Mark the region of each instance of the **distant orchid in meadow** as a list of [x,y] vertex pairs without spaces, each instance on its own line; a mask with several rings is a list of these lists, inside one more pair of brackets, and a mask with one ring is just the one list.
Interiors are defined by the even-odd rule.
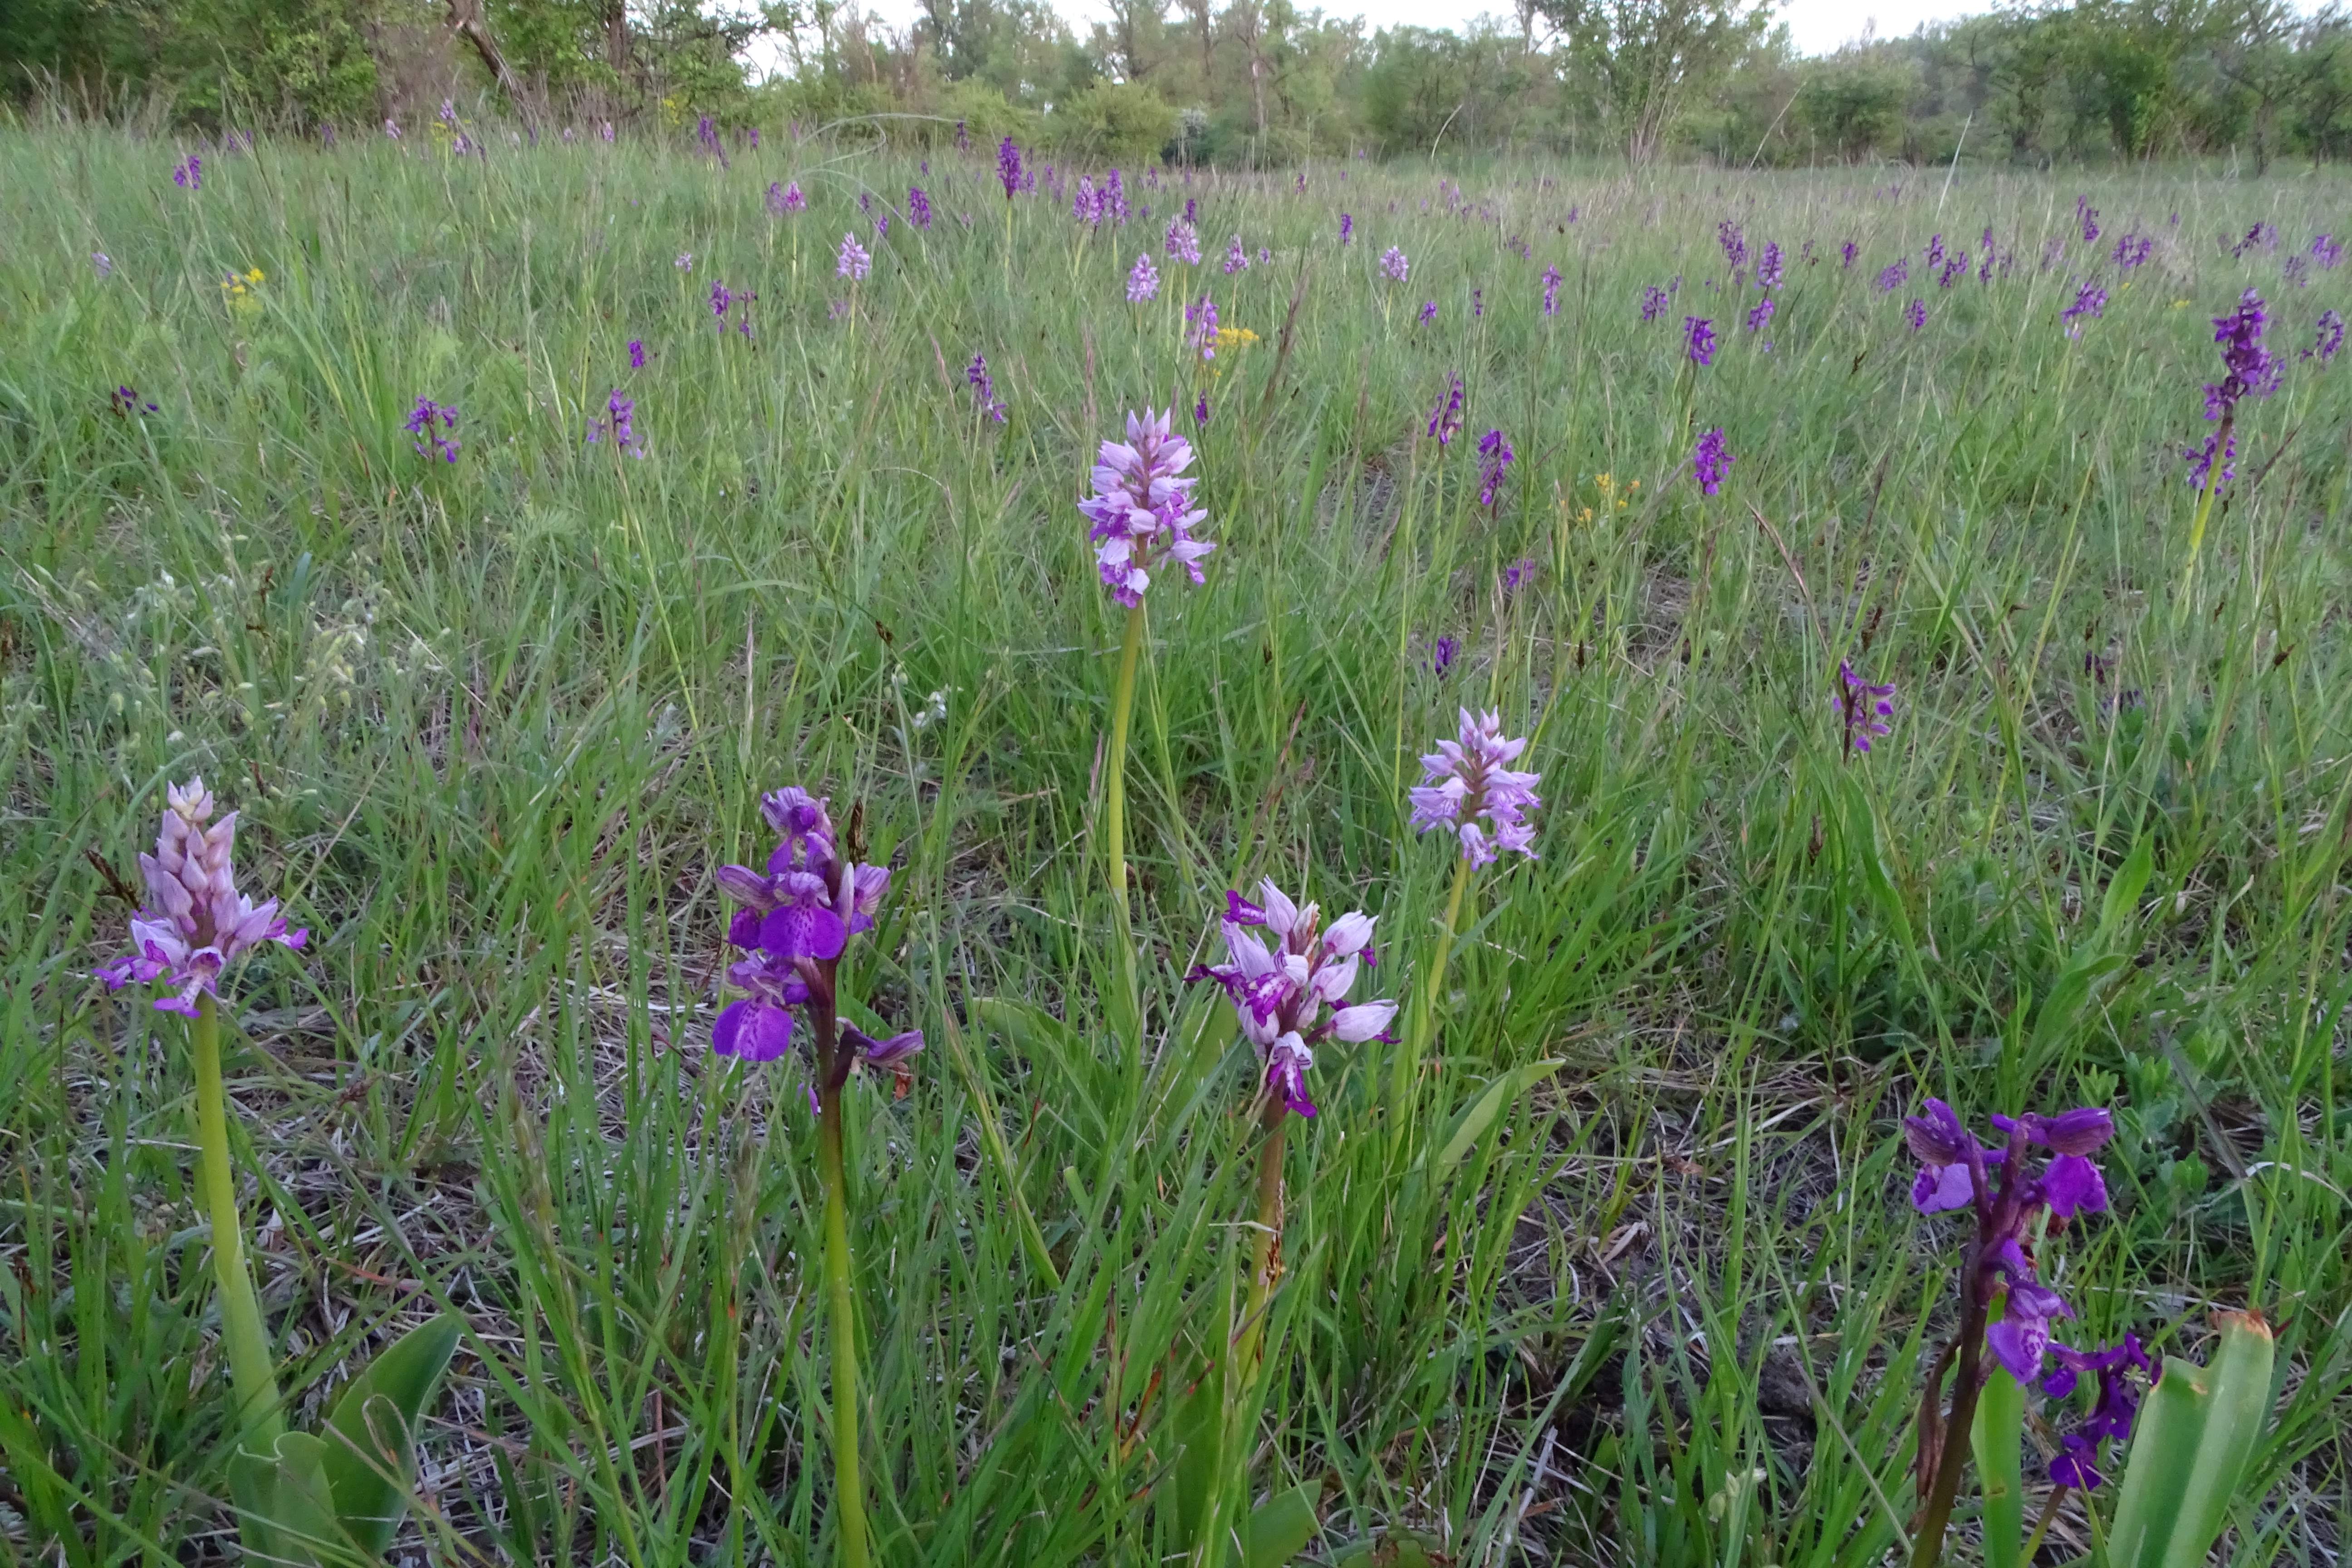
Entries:
[[1906,307],[1904,313],[1904,318],[1909,331],[1916,333],[1924,328],[1927,313],[1924,300],[1915,297]]
[[2100,233],[2098,210],[2088,204],[2086,197],[2077,196],[2077,216],[2080,224],[2083,241],[2085,245],[2096,242]]
[[1735,459],[1728,448],[1724,431],[1718,426],[1704,432],[1698,440],[1694,454],[1694,473],[1703,493],[1710,496],[1717,494]]
[[1901,288],[1908,279],[1907,260],[1899,259],[1880,271],[1876,280],[1876,288],[1880,293],[1890,293]]
[[1758,332],[1769,324],[1775,313],[1776,302],[1772,297],[1768,295],[1763,297],[1746,313],[1746,329],[1752,333]]
[[2102,317],[2108,300],[2107,290],[2086,279],[2080,285],[2075,300],[2062,310],[2061,320],[2069,339],[2079,339],[2082,330],[2082,320],[2085,318],[2097,319]]
[[157,1009],[196,1017],[200,999],[216,996],[220,978],[243,957],[267,942],[297,951],[307,943],[307,930],[289,931],[275,898],[257,905],[237,889],[232,860],[237,817],[235,811],[213,822],[215,801],[200,777],[167,788],[167,805],[153,854],[139,857],[148,900],[130,921],[131,952],[95,972],[110,989],[160,984],[167,992],[152,1003]]
[[1541,312],[1546,318],[1557,314],[1559,300],[1559,292],[1562,280],[1562,276],[1557,266],[1548,266],[1542,277],[1542,297]]
[[1427,434],[1439,441],[1441,447],[1447,446],[1462,431],[1465,392],[1463,379],[1458,372],[1450,374],[1446,391],[1441,395],[1427,424]]
[[101,280],[110,278],[113,269],[113,263],[110,256],[102,251],[93,251],[90,255],[91,265],[96,277]]
[[929,231],[932,223],[932,208],[928,194],[919,186],[910,185],[908,190],[908,219],[917,230]]
[[642,340],[631,339],[626,345],[631,369],[644,369],[646,358]]
[[1839,247],[1842,258],[1842,269],[1850,269],[1857,258],[1859,248],[1853,240],[1846,240]]
[[1095,492],[1077,506],[1091,525],[1087,538],[1096,545],[1099,576],[1117,602],[1131,609],[1140,606],[1153,571],[1165,564],[1182,565],[1196,585],[1205,581],[1200,563],[1216,546],[1192,537],[1191,529],[1204,520],[1207,512],[1191,506],[1198,477],[1185,474],[1194,456],[1190,442],[1171,433],[1172,410],[1153,413],[1129,414],[1125,443],[1103,441],[1092,477]]
[[1380,271],[1391,281],[1401,284],[1408,280],[1410,269],[1409,259],[1400,248],[1392,246],[1384,251],[1379,260]]
[[1203,293],[1198,301],[1186,307],[1185,315],[1188,340],[1195,348],[1203,363],[1213,360],[1220,339],[1218,312],[1213,298]]
[[1199,264],[1201,258],[1197,231],[1190,222],[1180,218],[1171,222],[1165,234],[1163,243],[1164,254],[1189,266]]
[[1340,215],[1339,232],[1340,244],[1344,247],[1351,243],[1353,225],[1352,216],[1344,212]]
[[1667,290],[1654,285],[1644,285],[1640,304],[1640,321],[1646,324],[1664,317],[1671,300]]
[[1127,280],[1127,300],[1131,304],[1148,302],[1157,298],[1160,281],[1159,275],[1148,254],[1139,253]]
[[203,161],[200,155],[191,153],[173,168],[173,184],[183,189],[193,191],[201,187]]
[[2111,258],[2119,270],[2130,271],[2146,263],[2151,256],[2154,243],[2152,237],[2127,234],[2117,239]]
[[[1321,931],[1318,906],[1297,907],[1270,879],[1260,884],[1255,903],[1230,890],[1223,930],[1229,962],[1195,967],[1186,978],[1214,981],[1225,991],[1262,1065],[1262,1091],[1271,1104],[1307,1118],[1318,1114],[1304,1081],[1318,1046],[1329,1039],[1357,1044],[1383,1037],[1397,1010],[1394,1003],[1385,1000],[1349,1005],[1346,999],[1362,968],[1377,962],[1372,942],[1374,918],[1352,910]],[[1274,939],[1271,952],[1256,931]]]
[[1694,366],[1703,368],[1710,365],[1717,345],[1716,334],[1710,319],[1688,315],[1685,321],[1686,358]]
[[1490,509],[1496,507],[1506,471],[1514,461],[1515,454],[1503,432],[1496,428],[1488,431],[1480,440],[1478,448],[1481,459],[1481,487],[1478,503]]
[[2305,359],[2316,357],[2323,365],[2329,362],[2342,347],[2346,324],[2343,316],[2334,310],[2326,310],[2318,319],[2315,342],[2312,347],[2303,351],[2302,357]]
[[404,430],[415,438],[413,444],[416,455],[436,457],[453,465],[457,461],[461,443],[453,435],[458,416],[455,407],[439,404],[421,395],[404,424]]
[[1767,242],[1760,254],[1756,275],[1759,285],[1767,289],[1779,288],[1784,278],[1784,257],[1780,247],[1776,242]]
[[1437,305],[1434,300],[1426,300],[1417,314],[1416,324],[1426,324],[1435,320],[1437,313]]
[[[2051,1352],[2053,1321],[2075,1315],[2063,1297],[2040,1280],[2032,1249],[2080,1215],[2105,1210],[2108,1197],[2093,1154],[2112,1137],[2113,1121],[2105,1108],[2087,1107],[2053,1116],[1993,1117],[2007,1142],[1991,1152],[1979,1144],[1948,1102],[1932,1098],[1904,1126],[1905,1142],[1921,1167],[1911,1189],[1911,1203],[1924,1216],[1963,1209],[1974,1215],[1976,1234],[1964,1257],[1960,1285],[1960,1325],[1956,1338],[1937,1363],[1922,1408],[1917,1447],[1919,1515],[1917,1562],[1936,1562],[1958,1483],[1985,1372],[1985,1353],[2021,1384],[2040,1377]],[[1957,1360],[1958,1369],[1948,1414],[1938,1410],[1943,1369]],[[2035,1150],[2050,1156],[2037,1169]]]
[[2325,270],[2332,270],[2342,262],[2344,252],[2344,245],[2330,234],[2323,233],[2315,237],[2309,248],[2309,255]]
[[1247,269],[1251,264],[1250,259],[1240,235],[1235,233],[1230,240],[1223,264],[1223,272],[1230,276]]
[[1847,752],[1866,754],[1872,751],[1873,737],[1890,735],[1895,686],[1893,682],[1871,683],[1853,670],[1850,661],[1841,661],[1839,687],[1832,695],[1841,712]]
[[637,440],[633,425],[635,403],[615,388],[609,394],[605,416],[591,421],[586,439],[592,445],[608,437],[620,451],[635,458],[643,458],[646,454],[643,445]]
[[997,154],[998,176],[1009,203],[1021,187],[1023,180],[1023,166],[1021,152],[1009,133],[1001,142]]
[[870,253],[859,244],[852,234],[845,233],[837,257],[836,276],[856,282],[869,276],[872,259]]
[[965,379],[972,390],[981,414],[999,424],[1006,423],[1007,405],[994,396],[992,377],[989,372],[983,353],[976,352],[972,360],[966,369]]
[[1210,423],[1211,412],[1205,390],[1199,394],[1192,414],[1197,429],[1204,431]]
[[1522,755],[1529,742],[1503,736],[1499,711],[1476,714],[1463,709],[1456,739],[1438,741],[1436,752],[1422,756],[1424,782],[1410,790],[1411,821],[1418,834],[1440,828],[1459,840],[1462,858],[1473,868],[1492,864],[1504,850],[1534,858],[1533,828],[1523,814],[1542,804],[1534,788],[1541,774],[1512,770],[1507,765]]

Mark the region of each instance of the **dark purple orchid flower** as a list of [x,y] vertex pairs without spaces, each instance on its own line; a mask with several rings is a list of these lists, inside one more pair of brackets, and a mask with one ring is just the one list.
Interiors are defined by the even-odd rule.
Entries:
[[[2039,1376],[2052,1346],[2052,1322],[2075,1314],[2061,1296],[2039,1281],[2028,1248],[2045,1212],[2055,1225],[2107,1207],[2107,1194],[2092,1155],[2113,1136],[2112,1116],[2105,1108],[2084,1107],[2054,1117],[1992,1118],[2008,1141],[1995,1162],[1947,1102],[1930,1098],[1918,1116],[1905,1119],[1905,1142],[1921,1167],[1910,1197],[1923,1215],[1968,1208],[1977,1218],[1977,1234],[1962,1282],[1964,1317],[1981,1323],[1996,1304],[2001,1315],[1984,1329],[1984,1347],[2022,1384]],[[2047,1151],[2050,1157],[2039,1171],[2030,1166],[2034,1150]]]
[[[763,796],[761,816],[782,837],[761,871],[740,865],[722,865],[715,874],[720,889],[740,907],[731,919],[727,940],[750,954],[729,968],[730,983],[751,994],[728,1005],[713,1026],[713,1049],[719,1054],[757,1062],[778,1059],[793,1047],[793,1007],[822,1008],[821,1042],[833,1017],[835,969],[850,936],[868,930],[891,878],[887,867],[854,863],[839,854],[826,801],[793,786]],[[845,1029],[830,1069],[835,1089],[859,1059],[875,1066],[894,1065],[921,1047],[919,1032],[880,1042]]]
[[2050,1462],[2049,1474],[2053,1485],[2088,1490],[2098,1488],[2104,1478],[2096,1467],[2101,1442],[2128,1443],[2141,1394],[2127,1374],[2132,1369],[2152,1377],[2156,1371],[2136,1335],[2126,1331],[2120,1342],[2099,1351],[2083,1352],[2054,1342],[2047,1348],[2055,1366],[2042,1378],[2042,1390],[2048,1398],[2062,1400],[2071,1396],[2082,1373],[2096,1375],[2098,1394],[2087,1422],[2061,1439],[2061,1451]]

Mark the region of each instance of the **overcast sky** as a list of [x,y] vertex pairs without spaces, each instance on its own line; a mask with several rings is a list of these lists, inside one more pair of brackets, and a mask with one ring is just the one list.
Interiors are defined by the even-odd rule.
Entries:
[[[1807,54],[1825,54],[1857,37],[1874,21],[1879,37],[1906,35],[1923,23],[1945,20],[1990,8],[1988,0],[1790,0],[1779,16],[1788,25],[1799,51]],[[1330,15],[1362,15],[1369,31],[1402,24],[1457,28],[1482,13],[1508,10],[1499,0],[1300,0],[1301,10],[1318,4]],[[1054,0],[1056,8],[1083,33],[1088,24],[1108,15],[1097,0]],[[914,0],[861,0],[868,8],[893,26],[905,26],[916,14]],[[758,58],[759,66],[770,66],[768,58]]]

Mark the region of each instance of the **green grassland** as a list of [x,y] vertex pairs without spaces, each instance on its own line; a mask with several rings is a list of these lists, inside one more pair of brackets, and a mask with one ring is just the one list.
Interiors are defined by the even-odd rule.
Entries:
[[[1046,190],[1007,204],[985,151],[932,158],[779,136],[721,164],[688,144],[360,140],[207,153],[198,191],[171,183],[178,148],[98,128],[0,132],[0,1542],[12,1563],[199,1562],[234,1550],[221,1468],[226,1400],[177,1020],[88,977],[124,942],[121,899],[172,781],[200,772],[240,817],[246,888],[285,896],[312,945],[252,960],[230,989],[232,1120],[262,1176],[244,1202],[288,1394],[313,1411],[371,1349],[440,1304],[468,1322],[404,1550],[457,1563],[830,1562],[812,1124],[798,1076],[709,1054],[729,949],[713,867],[765,854],[760,793],[795,781],[827,795],[898,878],[844,989],[929,1041],[907,1087],[862,1080],[851,1124],[868,1484],[882,1562],[1149,1564],[1169,1549],[1167,1393],[1223,1323],[1252,1184],[1252,1068],[1220,997],[1181,978],[1257,878],[1381,921],[1370,994],[1407,998],[1428,963],[1455,861],[1409,827],[1403,792],[1460,706],[1499,709],[1543,775],[1538,851],[1477,881],[1425,1062],[1398,1076],[1390,1046],[1325,1047],[1288,1153],[1289,1218],[1253,1489],[1319,1489],[1318,1561],[1409,1539],[1454,1563],[1858,1565],[1885,1561],[1910,1510],[1909,1417],[1950,1315],[1959,1222],[1915,1215],[1897,1117],[1939,1093],[1968,1115],[2112,1103],[2112,1206],[2043,1247],[2084,1344],[2126,1330],[2200,1355],[2210,1309],[2256,1305],[2282,1327],[2279,1412],[2228,1545],[2234,1563],[2339,1562],[2352,1479],[2352,1110],[2342,1100],[2352,911],[2352,652],[2345,636],[2352,367],[2298,356],[2352,273],[2285,261],[2352,212],[2342,176],[1663,170],[1501,163],[1129,178],[1136,221],[1091,232]],[[1207,585],[1154,584],[1127,791],[1145,1013],[1139,1052],[1104,1019],[1119,966],[1101,850],[1103,754],[1119,631],[1073,504],[1126,410],[1202,397]],[[2192,565],[2181,447],[2202,440],[2213,318],[2252,286],[2270,302],[2282,390],[2241,410],[2239,461]],[[1715,235],[1724,219],[1788,252],[1776,319],[1750,333]],[[1899,689],[1892,735],[1848,754],[1834,695],[1841,659]],[[457,463],[418,455],[402,425],[419,396],[458,410]],[[1208,291],[1237,340],[1203,364],[1184,344],[1181,303]],[[641,458],[584,438],[614,389],[633,400]],[[1692,481],[1691,440],[1719,426],[1738,460],[1718,496]],[[1473,444],[1494,427],[1518,454],[1488,508]],[[1443,449],[1423,430],[1458,370],[1468,428]],[[1203,264],[1164,256],[1161,231],[1197,199]],[[1712,316],[1723,347],[1700,372],[1681,354],[1683,315]],[[2058,313],[2095,275],[2112,298],[2071,340]],[[1920,254],[1936,233],[1973,262],[1947,289]],[[2074,1495],[2043,1560],[2091,1550]],[[980,353],[1008,417],[984,418],[963,374]],[[856,288],[835,275],[845,230],[876,254]],[[1148,250],[1161,297],[1129,306],[1123,279]],[[1680,279],[1664,320],[1638,321],[1642,289]],[[2137,230],[2155,254],[2122,274],[2108,247]],[[810,210],[773,217],[763,194],[793,179]]]

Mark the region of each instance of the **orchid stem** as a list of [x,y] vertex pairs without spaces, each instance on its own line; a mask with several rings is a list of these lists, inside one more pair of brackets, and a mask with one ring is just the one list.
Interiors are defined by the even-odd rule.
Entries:
[[2203,542],[2221,480],[2220,471],[2227,458],[2234,418],[2225,414],[2217,433],[2212,458],[2205,474],[2201,498],[2192,521],[2188,558],[2179,595],[2176,602],[2176,622],[2186,616]]
[[824,1193],[824,1267],[833,1328],[832,1387],[834,1406],[833,1444],[835,1470],[835,1510],[839,1541],[838,1562],[845,1568],[865,1568],[869,1562],[868,1535],[860,1473],[857,1431],[857,1354],[850,1247],[847,1235],[844,1138],[843,1084],[835,1082],[840,1047],[832,1006],[814,1008],[818,1035],[816,1056],[820,1070],[819,1157]]
[[1113,900],[1127,1026],[1134,1031],[1140,1049],[1140,1004],[1125,855],[1125,773],[1137,672],[1146,632],[1147,608],[1139,602],[1129,610],[1112,702],[1111,732],[1105,765],[1105,828],[1108,878]]
[[[1965,1305],[1958,1340],[1958,1363],[1950,1410],[1943,1425],[1942,1447],[1927,1497],[1923,1500],[1913,1553],[1913,1568],[1936,1568],[1964,1468],[1979,1391],[1980,1355],[1989,1310],[1973,1288]],[[1969,1258],[1969,1279],[1976,1279],[1976,1257]]]
[[1237,1380],[1255,1378],[1266,1305],[1279,1268],[1279,1247],[1283,1221],[1283,1174],[1289,1110],[1282,1097],[1270,1091],[1265,1094],[1264,1134],[1259,1152],[1257,1218],[1252,1239],[1251,1268],[1243,1323],[1233,1363]]
[[273,1456],[283,1425],[270,1343],[245,1258],[227,1132],[215,998],[208,993],[200,994],[190,1031],[194,1070],[202,1192],[207,1213],[225,1341],[237,1404],[237,1427],[262,1456]]

